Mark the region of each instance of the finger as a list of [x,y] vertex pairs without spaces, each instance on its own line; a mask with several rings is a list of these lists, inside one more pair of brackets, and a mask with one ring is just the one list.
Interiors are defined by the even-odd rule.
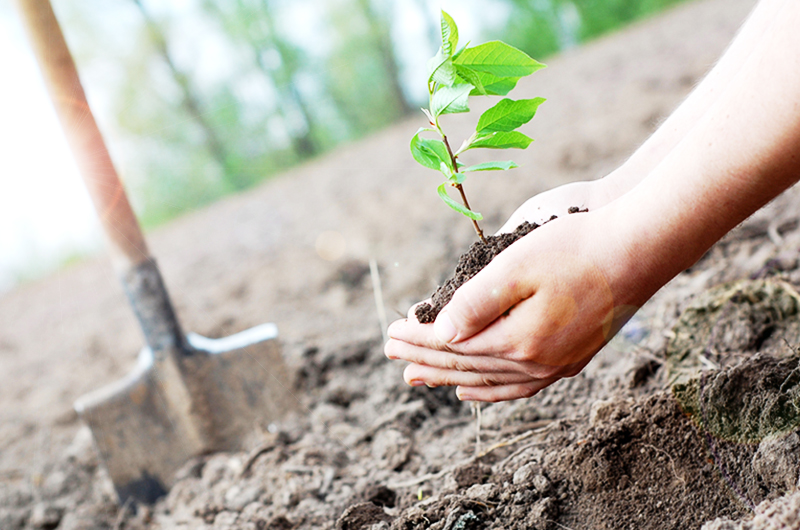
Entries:
[[415,364],[410,364],[404,371],[404,379],[410,386],[420,386],[424,384],[430,387],[451,386],[467,386],[471,387],[498,386],[528,383],[532,379],[525,373],[477,373],[448,370]]
[[477,334],[462,342],[443,345],[450,350],[466,356],[478,355],[538,366],[545,370],[566,366],[585,358],[583,348],[574,347],[570,344],[578,314],[576,301],[574,297],[564,294],[555,294],[547,292],[540,293],[516,305],[506,314],[497,319]]
[[490,340],[477,336],[456,344],[448,344],[443,342],[437,337],[433,326],[420,324],[415,320],[407,319],[393,322],[388,329],[388,336],[392,339],[431,350],[436,350],[480,356],[500,356],[508,351],[507,341]]
[[398,320],[392,323],[387,330],[388,336],[392,339],[428,348],[437,349],[442,349],[446,346],[437,339],[434,333],[433,326],[420,324],[415,318],[409,317],[408,319]]
[[493,373],[512,372],[521,372],[526,370],[519,363],[503,359],[487,356],[467,356],[447,351],[434,350],[390,338],[385,346],[384,353],[389,359],[398,360],[449,370],[468,372]]
[[470,401],[497,402],[528,398],[533,396],[546,387],[558,380],[558,378],[542,380],[526,383],[497,386],[485,386],[475,387],[459,386],[456,390],[456,394],[459,399],[463,401]]
[[483,329],[517,303],[533,294],[534,290],[532,285],[525,281],[523,267],[526,263],[525,255],[519,255],[526,247],[520,246],[524,239],[513,244],[501,253],[473,278],[456,290],[450,302],[439,314],[434,323],[434,332],[438,339],[444,343],[456,343],[472,336]]

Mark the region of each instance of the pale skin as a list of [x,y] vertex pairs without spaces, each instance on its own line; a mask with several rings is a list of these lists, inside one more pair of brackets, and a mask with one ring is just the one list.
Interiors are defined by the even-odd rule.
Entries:
[[[689,97],[627,162],[604,179],[567,185],[536,196],[521,206],[500,231],[510,231],[523,220],[538,221],[554,213],[561,216],[513,244],[459,290],[433,325],[421,325],[411,316],[391,324],[385,352],[389,358],[408,361],[403,378],[411,385],[455,386],[459,399],[492,402],[530,397],[559,379],[577,374],[636,310],[673,277],[696,262],[721,237],[755,211],[800,179],[800,30],[800,3],[795,0],[761,0],[723,57]],[[568,205],[587,206],[590,212],[564,216]]]

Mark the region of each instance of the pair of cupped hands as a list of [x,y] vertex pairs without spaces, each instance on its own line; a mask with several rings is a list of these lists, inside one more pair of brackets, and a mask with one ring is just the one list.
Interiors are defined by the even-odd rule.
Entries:
[[[524,221],[541,223],[552,215],[558,216],[513,244],[468,282],[459,288],[433,324],[419,324],[414,315],[415,306],[410,309],[408,318],[391,323],[385,353],[388,358],[410,362],[404,372],[405,381],[412,386],[455,386],[460,400],[496,402],[530,397],[557,380],[578,374],[651,293],[637,297],[629,288],[638,282],[635,274],[636,250],[625,237],[625,229],[619,225],[625,218],[615,204],[615,190],[600,180],[567,184],[531,198],[514,213],[499,232],[511,232]],[[570,206],[588,208],[589,212],[566,215]]]

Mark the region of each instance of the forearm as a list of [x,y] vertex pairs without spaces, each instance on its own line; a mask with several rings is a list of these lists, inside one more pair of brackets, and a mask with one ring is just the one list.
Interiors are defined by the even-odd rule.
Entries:
[[631,237],[637,241],[637,257],[641,276],[654,291],[673,276],[696,261],[715,242],[736,225],[800,178],[800,31],[800,2],[783,2],[763,37],[721,95],[686,136],[649,175],[644,181],[623,198],[631,218],[645,221],[631,229]]
[[713,68],[684,101],[643,145],[617,170],[605,179],[613,197],[619,196],[631,189],[646,175],[653,171],[691,130],[727,89],[760,41],[784,4],[792,0],[761,0],[751,13],[728,48]]

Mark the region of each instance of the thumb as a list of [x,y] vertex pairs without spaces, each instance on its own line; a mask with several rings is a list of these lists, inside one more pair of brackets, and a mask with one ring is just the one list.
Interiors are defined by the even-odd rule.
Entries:
[[522,277],[523,268],[519,265],[524,262],[519,252],[520,248],[519,241],[501,253],[476,275],[456,290],[451,300],[438,315],[434,323],[434,332],[438,340],[444,343],[454,343],[468,339],[484,329],[520,301],[531,296],[534,290]]

